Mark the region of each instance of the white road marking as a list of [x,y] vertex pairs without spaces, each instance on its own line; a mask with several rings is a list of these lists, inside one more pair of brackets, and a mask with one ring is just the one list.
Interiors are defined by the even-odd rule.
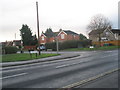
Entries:
[[[92,60],[83,60],[85,61],[81,61],[77,63],[67,64],[61,65],[54,68],[58,69],[56,68],[61,68],[70,66],[82,63],[87,62]],[[110,56],[114,56],[118,54],[113,54],[115,55],[111,55],[100,57],[101,58],[105,58]],[[117,60],[116,58],[115,60]]]
[[63,65],[58,66],[55,68],[60,68],[72,65],[70,64],[65,64]]
[[[116,68],[116,69],[111,70],[104,73],[102,73],[98,75],[91,77],[87,79],[85,79],[81,81],[75,83],[62,87],[63,88],[73,88],[77,86],[79,86],[88,82],[95,80],[104,76],[115,72],[119,70],[120,70],[120,69]],[[63,90],[61,89],[56,89],[59,90]]]
[[[48,63],[49,64],[51,62],[55,62],[64,61],[68,61],[72,59],[77,59],[81,57],[80,56],[76,57],[67,59],[62,60],[64,59],[60,60],[50,61],[45,62],[35,63],[24,65],[17,66],[5,67],[2,68],[2,71],[6,69],[9,69],[19,67],[27,66],[34,65],[47,64]],[[43,67],[46,66],[51,66],[49,65],[42,65]],[[29,68],[29,67],[28,66],[28,68]]]
[[[10,70],[4,70],[7,69],[15,67],[27,66],[31,65],[35,65],[39,64],[37,65],[41,64],[45,64],[50,62],[54,62],[65,61],[69,61],[71,59],[63,59],[65,60],[61,60],[51,61],[39,63],[37,63],[26,65],[15,66],[2,68],[2,70],[0,70],[1,71],[0,74],[2,71],[2,73],[14,71],[16,71],[20,70],[18,71],[23,70],[27,70],[27,69],[41,67],[52,66],[52,64],[48,65],[42,65],[33,67],[21,68]],[[85,61],[81,61],[77,63],[68,64],[64,65],[58,66],[55,68],[60,68],[69,66],[79,64],[83,62],[91,61],[89,60],[83,60]],[[117,55],[119,54],[112,54],[114,55],[109,55],[101,57],[99,58],[104,58]],[[74,59],[81,58],[79,57],[75,57]],[[72,59],[73,59],[73,58],[72,57]]]
[[[0,73],[10,72],[14,71],[27,70],[27,69],[41,67],[52,66],[52,64],[51,63],[49,64],[49,62],[54,62],[63,61],[68,61],[72,59],[76,59],[80,57],[76,57],[74,58],[61,60],[51,61],[41,63],[37,63],[33,64],[25,65],[15,66],[2,68],[2,70],[0,70],[1,72]],[[41,66],[38,66],[32,67],[20,68],[21,67],[22,66],[36,65],[38,65],[36,64],[40,65]],[[41,65],[39,64],[47,64],[47,63],[50,65]],[[19,67],[19,68],[17,69],[15,69],[13,67]],[[12,69],[12,67],[13,69],[14,70],[5,70],[8,69]]]
[[22,74],[11,75],[13,76],[8,76],[0,78],[1,79],[5,79],[14,77],[21,76],[26,74],[28,73],[20,73]]
[[21,69],[17,69],[9,70],[2,70],[0,73],[3,73],[15,71],[25,70],[29,68],[19,68]]
[[[77,63],[67,64],[61,65],[56,67],[56,69],[59,68],[67,67],[70,66],[82,63],[83,61]],[[84,62],[85,62],[86,61],[84,61]]]
[[119,54],[113,54],[115,55],[110,55],[101,57],[99,58],[104,58],[117,55]]

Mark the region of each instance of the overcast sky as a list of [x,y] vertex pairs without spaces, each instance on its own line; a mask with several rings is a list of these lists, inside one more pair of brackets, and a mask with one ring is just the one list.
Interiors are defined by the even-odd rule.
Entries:
[[[40,34],[43,30],[44,33],[47,28],[51,27],[53,31],[57,31],[61,28],[64,30],[71,30],[78,33],[78,34],[81,33],[87,36],[87,30],[86,28],[90,21],[91,17],[97,14],[102,14],[107,17],[112,22],[113,26],[113,28],[118,28],[118,1],[120,0],[38,0],[39,8],[40,29]],[[31,29],[33,33],[33,34],[37,33],[36,14],[36,0],[0,0],[0,10],[1,8],[0,16],[1,16],[0,20],[1,24],[0,29],[0,41],[4,41],[15,40],[15,32],[16,34],[16,39],[20,39],[20,33],[19,29],[21,29],[22,25],[23,24],[27,24]]]

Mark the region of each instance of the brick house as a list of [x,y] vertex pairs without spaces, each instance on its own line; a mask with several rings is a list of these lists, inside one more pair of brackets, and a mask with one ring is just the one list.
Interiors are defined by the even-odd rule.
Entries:
[[59,32],[53,32],[53,34],[51,35],[46,35],[46,34],[42,32],[41,36],[40,37],[40,43],[43,44],[51,42],[55,42],[57,38],[59,42],[70,40],[79,40],[79,34],[76,33],[72,31],[68,30],[64,30],[60,29]]
[[43,44],[47,43],[47,37],[43,32],[40,37],[40,43]]
[[60,30],[59,34],[57,35],[58,39],[60,42],[70,40],[79,40],[79,34],[76,33],[72,31],[68,30]]

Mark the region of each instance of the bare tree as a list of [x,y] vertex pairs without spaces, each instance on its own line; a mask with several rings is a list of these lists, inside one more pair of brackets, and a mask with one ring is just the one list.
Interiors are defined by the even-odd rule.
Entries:
[[[87,25],[87,29],[90,31],[95,30],[97,30],[98,34],[97,32],[98,39],[99,37],[99,42],[101,42],[101,34],[103,31],[103,30],[107,29],[107,28],[112,26],[109,20],[108,19],[108,18],[101,14],[97,14],[99,15],[96,15],[92,17],[90,22],[88,26]],[[100,46],[100,43],[99,44]]]

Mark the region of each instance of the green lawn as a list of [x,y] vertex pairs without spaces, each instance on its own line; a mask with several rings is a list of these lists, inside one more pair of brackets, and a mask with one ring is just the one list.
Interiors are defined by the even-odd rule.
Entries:
[[34,55],[33,53],[31,58],[30,54],[26,54],[24,53],[22,54],[11,54],[3,55],[2,58],[2,62],[11,62],[18,61],[29,60],[41,58],[51,57],[52,56],[56,56],[60,54],[42,54],[37,56],[37,58],[36,57],[35,53]]
[[90,49],[92,48],[74,48],[66,49],[63,51],[87,51],[100,50],[111,50],[120,48],[120,46],[102,46],[104,47],[94,48]]

